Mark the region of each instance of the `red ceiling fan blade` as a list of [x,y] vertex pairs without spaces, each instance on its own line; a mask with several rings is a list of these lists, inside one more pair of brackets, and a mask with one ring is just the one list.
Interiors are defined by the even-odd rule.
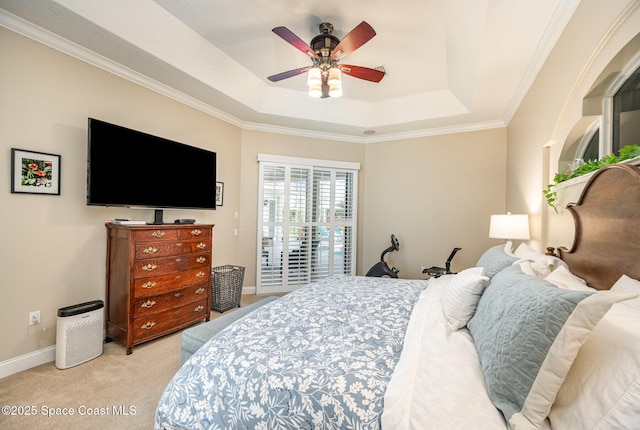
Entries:
[[318,55],[313,51],[309,45],[288,29],[284,26],[280,26],[272,29],[272,31],[293,46],[310,57],[313,58],[318,58]]
[[310,66],[308,66],[284,72],[274,75],[268,77],[269,81],[275,82],[295,76],[302,74],[306,72],[310,69],[312,68],[311,64]]
[[376,33],[370,25],[364,21],[363,21],[344,37],[341,41],[333,50],[330,55],[333,60],[338,60],[351,53],[374,37]]
[[350,76],[361,79],[373,82],[380,82],[385,75],[385,72],[378,70],[365,67],[341,64],[337,66],[342,72]]

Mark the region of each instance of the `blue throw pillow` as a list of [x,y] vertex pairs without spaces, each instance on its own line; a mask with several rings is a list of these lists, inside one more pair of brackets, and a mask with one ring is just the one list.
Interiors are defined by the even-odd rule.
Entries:
[[499,245],[488,249],[480,258],[475,267],[484,267],[484,276],[491,278],[499,272],[519,260],[518,258],[505,253],[504,249],[504,245]]
[[480,300],[474,315],[467,325],[478,351],[490,400],[502,413],[512,428],[538,428],[546,418],[558,392],[580,348],[598,322],[614,302],[628,299],[630,295],[622,295],[610,292],[591,292],[563,290],[542,279],[525,274],[517,265],[506,268],[494,276]]

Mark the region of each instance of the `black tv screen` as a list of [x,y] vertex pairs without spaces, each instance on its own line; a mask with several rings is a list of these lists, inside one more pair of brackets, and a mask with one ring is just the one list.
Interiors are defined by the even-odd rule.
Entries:
[[95,119],[89,118],[88,131],[87,205],[138,207],[159,209],[168,208],[195,209],[215,209],[216,173],[216,153]]

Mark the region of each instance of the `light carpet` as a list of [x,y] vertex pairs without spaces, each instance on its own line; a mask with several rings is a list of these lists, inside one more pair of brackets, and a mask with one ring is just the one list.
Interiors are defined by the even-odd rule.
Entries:
[[[114,342],[106,343],[102,355],[90,361],[68,369],[60,370],[52,362],[0,379],[0,404],[3,408],[0,418],[0,429],[70,429],[152,429],[156,407],[166,385],[180,367],[181,331],[134,347],[132,355],[125,355],[125,347]],[[244,295],[241,302],[243,306],[265,297],[251,295]],[[15,406],[16,415],[6,415],[6,406]],[[223,313],[211,312],[212,320],[233,310]]]

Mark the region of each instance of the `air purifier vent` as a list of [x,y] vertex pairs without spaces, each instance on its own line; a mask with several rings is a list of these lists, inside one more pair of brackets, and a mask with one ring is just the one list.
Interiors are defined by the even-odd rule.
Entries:
[[58,309],[56,348],[56,368],[63,369],[75,366],[88,361],[101,355],[103,351],[104,302],[97,300]]

